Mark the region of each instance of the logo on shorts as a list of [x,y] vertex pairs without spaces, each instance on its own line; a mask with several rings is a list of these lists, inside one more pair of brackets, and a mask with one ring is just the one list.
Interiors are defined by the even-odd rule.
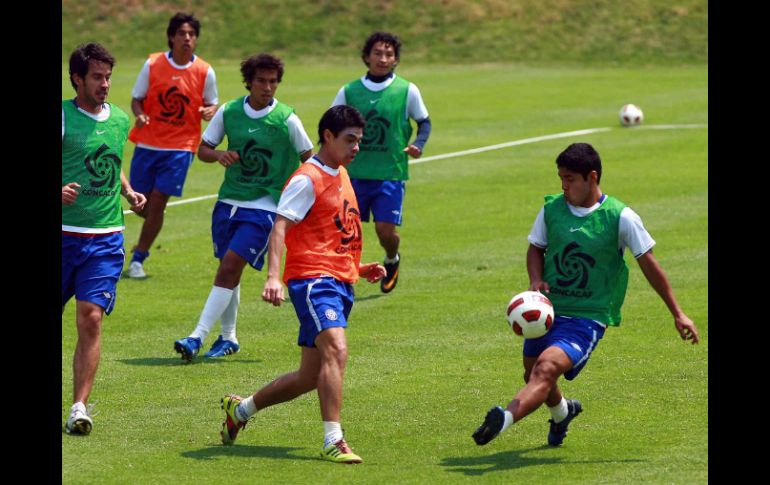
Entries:
[[328,309],[325,311],[325,315],[328,320],[335,321],[339,318],[336,312],[332,309]]
[[112,297],[112,295],[108,292],[104,291],[106,292],[103,292],[103,296],[108,299],[111,299]]

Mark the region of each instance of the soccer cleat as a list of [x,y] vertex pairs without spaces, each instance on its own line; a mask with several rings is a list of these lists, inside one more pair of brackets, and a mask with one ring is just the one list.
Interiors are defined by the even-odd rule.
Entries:
[[341,439],[335,443],[331,444],[324,447],[320,454],[321,457],[325,460],[331,461],[335,463],[354,464],[358,464],[363,462],[362,458],[354,453],[352,451],[344,439]]
[[548,437],[548,444],[552,446],[560,446],[567,434],[569,424],[578,414],[582,412],[582,404],[577,400],[567,399],[568,413],[566,417],[560,422],[556,423],[551,419],[549,420],[550,426]]
[[91,417],[87,412],[80,409],[73,409],[65,425],[65,430],[67,434],[82,435],[84,436],[90,434],[93,426],[93,422]]
[[127,271],[126,270],[126,275],[130,278],[146,278],[146,274],[141,263],[137,261],[131,262]]
[[484,445],[496,437],[502,430],[505,420],[505,416],[503,408],[499,406],[493,406],[488,412],[482,425],[474,432],[472,436],[477,445]]
[[225,420],[222,425],[221,437],[223,445],[230,445],[234,444],[239,431],[245,427],[247,423],[239,420],[235,413],[236,408],[243,398],[239,396],[231,394],[228,394],[221,399],[222,406],[221,407],[225,412]]
[[399,268],[400,258],[400,253],[397,253],[399,259],[394,263],[383,263],[386,270],[386,276],[381,280],[380,285],[381,291],[384,293],[388,293],[392,291],[395,287],[397,283],[398,279]]
[[232,341],[223,339],[221,334],[217,339],[212,346],[209,351],[204,354],[204,358],[221,357],[239,352],[240,347],[239,344]]
[[190,363],[199,352],[202,346],[202,343],[200,339],[195,337],[185,337],[185,338],[175,341],[174,346],[175,351],[181,354],[181,358]]

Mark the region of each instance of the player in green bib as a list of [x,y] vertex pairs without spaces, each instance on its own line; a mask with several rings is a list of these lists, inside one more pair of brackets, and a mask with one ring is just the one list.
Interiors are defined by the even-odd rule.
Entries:
[[623,256],[626,247],[633,254],[647,280],[660,296],[673,316],[676,329],[683,340],[699,343],[698,331],[693,321],[682,311],[666,276],[652,252],[655,242],[646,230],[639,216],[619,200],[602,193],[599,185],[602,173],[601,159],[595,149],[587,143],[574,143],[566,148],[556,159],[563,194],[548,195],[528,237],[527,267],[531,290],[546,294],[554,305],[555,319],[548,333],[540,338],[524,340],[523,357],[526,384],[506,407],[496,406],[489,410],[482,425],[472,434],[477,445],[483,445],[545,403],[551,414],[548,442],[550,446],[560,446],[566,436],[569,424],[583,409],[578,399],[564,399],[557,383],[562,374],[567,380],[573,380],[586,364],[608,326],[618,326],[621,321],[621,309],[628,283],[628,269]]
[[[250,57],[241,63],[241,72],[249,95],[237,98],[221,106],[204,132],[198,154],[200,160],[210,163],[218,162],[226,169],[212,216],[212,236],[215,256],[220,262],[214,282],[195,329],[188,336],[174,342],[174,349],[189,363],[198,353],[214,324],[221,319],[222,331],[204,358],[222,357],[239,351],[240,345],[236,335],[236,320],[240,297],[240,279],[247,264],[259,271],[263,265],[269,235],[274,222],[277,203],[286,180],[312,153],[313,145],[294,109],[278,101],[274,96],[284,72],[284,66],[281,60],[269,54],[258,54]],[[215,150],[225,137],[229,140],[226,150]]]
[[[365,116],[366,125],[359,151],[348,170],[359,205],[362,222],[368,222],[371,211],[380,244],[385,250],[384,265],[388,274],[381,281],[381,292],[388,293],[394,289],[398,281],[400,257],[399,249],[400,236],[396,229],[401,224],[406,181],[409,177],[408,170],[408,157],[420,158],[431,131],[429,115],[417,86],[395,74],[394,70],[399,62],[401,43],[397,36],[386,32],[375,32],[367,38],[362,51],[362,59],[368,69],[366,75],[342,87],[331,105],[352,105]],[[416,121],[417,131],[415,140],[410,143],[413,129],[409,119]]]
[[80,45],[71,55],[69,63],[70,80],[77,93],[74,99],[62,101],[62,313],[67,302],[75,295],[78,339],[73,360],[73,403],[65,427],[67,434],[87,435],[91,432],[93,421],[86,407],[100,358],[100,334],[104,314],[110,314],[115,304],[117,282],[120,276],[124,259],[123,240],[124,219],[119,197],[123,194],[135,212],[141,211],[147,201],[143,195],[133,191],[122,171],[123,151],[129,128],[129,118],[119,107],[106,102],[115,58],[102,46],[94,43]]

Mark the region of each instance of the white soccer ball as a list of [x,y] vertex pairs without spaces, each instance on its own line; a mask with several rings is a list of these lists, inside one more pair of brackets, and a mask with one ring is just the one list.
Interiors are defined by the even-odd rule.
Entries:
[[624,126],[634,126],[639,125],[642,123],[644,116],[642,110],[637,106],[633,104],[624,104],[619,113],[619,119],[620,123]]
[[510,301],[507,308],[507,319],[514,333],[527,339],[539,338],[546,334],[552,325],[554,318],[554,309],[550,300],[544,295],[536,291],[524,291],[514,296]]

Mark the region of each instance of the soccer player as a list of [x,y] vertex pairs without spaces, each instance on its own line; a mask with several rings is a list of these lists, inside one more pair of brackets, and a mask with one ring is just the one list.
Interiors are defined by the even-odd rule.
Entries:
[[[420,158],[431,131],[431,122],[420,92],[416,85],[396,75],[394,71],[400,59],[401,42],[396,35],[384,32],[375,32],[366,40],[362,50],[362,60],[369,70],[365,75],[341,88],[331,106],[351,105],[365,115],[366,126],[359,153],[348,169],[360,207],[362,221],[368,222],[370,211],[373,216],[376,231],[380,244],[385,250],[384,265],[388,274],[381,281],[381,292],[388,293],[394,289],[398,281],[400,257],[399,249],[400,236],[396,229],[402,222],[402,213],[406,181],[409,177],[408,170],[408,156]],[[409,142],[413,130],[409,118],[417,122],[417,133],[414,142]]]
[[218,96],[214,69],[194,53],[200,32],[200,23],[193,14],[177,13],[170,19],[167,30],[169,51],[150,54],[142,68],[133,87],[131,107],[137,121],[128,138],[136,144],[130,170],[130,183],[149,198],[145,208],[139,215],[145,219],[126,275],[132,278],[146,278],[143,262],[150,254],[150,248],[161,230],[164,220],[164,212],[170,196],[181,196],[187,173],[200,142],[201,118],[209,122],[217,110]]
[[676,329],[683,340],[700,341],[696,325],[681,309],[667,278],[652,252],[655,242],[646,230],[639,216],[622,202],[603,193],[600,187],[602,168],[600,156],[592,146],[586,143],[574,143],[567,147],[556,160],[563,193],[547,196],[528,237],[527,268],[530,280],[530,290],[544,292],[553,303],[556,315],[550,331],[543,337],[525,340],[523,348],[524,377],[526,384],[506,407],[495,406],[489,410],[483,423],[472,435],[477,445],[483,445],[546,402],[552,417],[547,439],[550,446],[560,446],[567,433],[568,425],[583,409],[578,399],[564,399],[556,381],[563,375],[568,380],[573,380],[585,366],[608,326],[619,326],[621,319],[620,310],[627,290],[628,268],[622,255],[627,247],[636,259],[645,277],[664,302],[673,316]]
[[135,212],[142,209],[146,201],[142,194],[134,191],[122,172],[122,157],[130,123],[128,115],[115,105],[106,102],[115,59],[104,47],[96,43],[81,44],[70,56],[69,65],[70,81],[76,92],[76,98],[62,101],[62,310],[74,294],[76,301],[76,321],[78,337],[73,360],[73,404],[64,430],[69,434],[89,435],[93,422],[86,405],[92,388],[100,357],[100,336],[103,317],[114,309],[117,285],[124,261],[123,238],[124,218],[119,198],[122,193]]
[[269,238],[268,274],[262,295],[262,299],[279,307],[285,296],[280,277],[280,265],[284,242],[287,250],[283,279],[300,322],[298,345],[302,347],[299,370],[282,375],[246,399],[230,394],[221,399],[225,415],[221,434],[224,445],[233,444],[239,431],[256,412],[269,406],[290,400],[317,388],[324,429],[324,441],[320,457],[336,463],[361,463],[362,459],[352,452],[344,438],[340,422],[344,370],[348,355],[345,332],[354,297],[352,284],[361,276],[374,283],[385,275],[385,268],[377,263],[360,264],[362,237],[359,213],[355,195],[345,168],[357,154],[365,122],[358,110],[348,106],[339,106],[328,109],[320,120],[318,129],[320,150],[293,174],[283,191],[278,205],[276,221]]
[[[239,351],[240,347],[236,334],[236,319],[240,296],[240,278],[247,263],[258,271],[262,269],[268,238],[275,219],[276,204],[287,179],[312,153],[313,144],[293,108],[280,102],[274,97],[284,72],[284,66],[281,60],[269,54],[260,54],[249,57],[241,63],[241,73],[249,95],[236,98],[219,109],[203,134],[198,156],[204,162],[218,162],[225,167],[224,178],[212,216],[212,237],[214,245],[214,255],[220,262],[214,282],[196,327],[188,337],[175,341],[174,347],[184,360],[190,361],[197,355],[213,325],[221,318],[222,332],[204,357],[222,357]],[[229,140],[227,150],[214,150],[223,141],[225,134]]]

